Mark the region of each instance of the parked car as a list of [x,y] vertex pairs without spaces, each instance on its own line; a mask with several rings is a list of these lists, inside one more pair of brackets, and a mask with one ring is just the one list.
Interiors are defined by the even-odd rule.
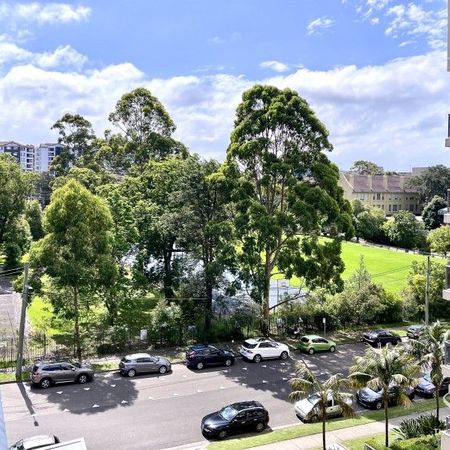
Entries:
[[363,341],[373,346],[377,346],[379,345],[383,346],[387,344],[387,343],[391,343],[392,345],[396,345],[401,342],[401,338],[399,335],[388,330],[375,330],[377,331],[372,331],[363,335]]
[[193,367],[200,370],[207,366],[220,365],[231,366],[236,361],[233,352],[226,350],[217,348],[213,346],[209,345],[198,344],[189,348],[186,354],[186,363],[188,367]]
[[[433,397],[436,390],[436,386],[431,382],[430,374],[426,374],[420,379],[418,384],[415,389],[415,393],[420,396],[424,397],[429,398]],[[439,396],[447,394],[449,391],[450,381],[450,377],[445,377],[438,390]]]
[[330,340],[328,340],[320,336],[316,335],[306,335],[301,337],[298,346],[299,349],[310,354],[314,354],[316,352],[325,351],[336,352],[336,343]]
[[283,360],[287,359],[290,356],[289,347],[283,343],[279,343],[267,338],[256,338],[252,339],[247,339],[241,347],[240,354],[246,359],[259,363],[263,359],[274,359],[279,358]]
[[[366,408],[373,409],[379,409],[383,408],[383,390],[374,390],[367,387],[357,391],[356,396],[357,402]],[[396,406],[398,401],[397,391],[398,387],[396,386],[391,386],[388,391],[388,406]],[[411,401],[413,400],[415,395],[414,393],[414,389],[410,388],[405,389],[405,393]]]
[[37,362],[33,365],[30,377],[32,384],[37,385],[44,389],[48,388],[56,383],[75,382],[83,384],[93,380],[94,376],[94,370],[90,363],[83,363],[73,362],[69,360],[65,360],[63,361],[41,361]]
[[119,367],[120,373],[129,377],[133,377],[138,374],[154,372],[158,372],[162,375],[171,370],[171,362],[165,358],[159,356],[151,355],[147,353],[137,353],[135,354],[127,355],[120,360]]
[[412,325],[408,327],[406,331],[407,333],[407,337],[410,339],[418,339],[420,336],[420,334],[424,328],[424,326],[422,325]]
[[[306,398],[298,401],[295,403],[294,408],[296,414],[298,418],[305,422],[317,422],[321,417],[321,412],[318,405],[320,398],[319,394],[315,393],[310,395]],[[334,398],[330,396],[327,403],[326,410],[326,417],[329,418],[338,417],[342,416],[343,412],[341,406],[335,403]],[[346,402],[351,405],[352,401],[350,398]]]
[[33,437],[22,439],[18,441],[10,447],[10,450],[29,450],[38,449],[49,446],[55,444],[60,443],[59,437],[53,436],[43,435],[39,435]]
[[261,432],[267,427],[269,420],[269,415],[266,409],[257,401],[244,401],[242,402],[234,403],[223,408],[219,411],[208,415],[203,418],[201,422],[201,428],[203,436],[208,439],[223,439],[231,434],[253,431]]

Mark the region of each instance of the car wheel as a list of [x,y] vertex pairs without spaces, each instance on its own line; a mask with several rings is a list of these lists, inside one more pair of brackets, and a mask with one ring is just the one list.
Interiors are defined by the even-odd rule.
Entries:
[[254,356],[253,361],[256,363],[260,363],[262,359],[261,357],[262,356],[258,354]]
[[229,367],[230,366],[232,365],[232,360],[230,359],[226,359],[225,362],[225,366]]
[[204,366],[203,362],[198,362],[196,366],[196,367],[198,370],[202,370],[204,367]]
[[41,380],[40,383],[39,382],[41,388],[46,389],[50,387],[52,383],[50,379],[49,378],[45,378]]
[[261,432],[265,429],[266,425],[262,422],[258,422],[260,423],[257,423],[255,429],[256,427],[256,432]]
[[129,369],[127,373],[128,377],[130,377],[130,378],[135,376],[136,374],[136,370],[132,369]]
[[286,360],[288,358],[288,354],[287,351],[283,351],[280,356],[280,357],[282,360]]
[[310,348],[309,350],[308,348],[308,354],[313,355],[315,352],[314,348]]
[[400,342],[397,340],[396,340],[392,342],[392,345],[395,346]]
[[336,351],[336,347],[335,346],[331,346],[329,351],[332,353],[334,353]]
[[84,384],[88,382],[89,380],[88,376],[85,374],[80,374],[77,379],[77,382],[80,384]]
[[313,415],[311,418],[311,422],[314,423],[318,422],[319,418],[317,414]]
[[160,366],[159,371],[160,374],[165,374],[167,371],[167,367],[165,366]]
[[219,439],[223,439],[226,438],[227,434],[228,433],[224,430],[223,430],[219,432],[218,437]]
[[382,407],[382,402],[380,401],[375,404],[375,409],[380,410]]

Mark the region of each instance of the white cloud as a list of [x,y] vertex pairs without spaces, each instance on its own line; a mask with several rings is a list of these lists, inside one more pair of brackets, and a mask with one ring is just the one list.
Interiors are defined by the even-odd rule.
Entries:
[[0,18],[4,20],[8,20],[26,22],[31,22],[41,24],[80,22],[87,20],[91,12],[89,7],[80,5],[78,6],[62,3],[41,3],[37,2],[25,3],[20,3],[0,2]]
[[388,169],[404,170],[413,165],[425,165],[448,162],[449,155],[442,144],[446,133],[446,116],[450,103],[450,76],[445,69],[446,53],[439,51],[433,51],[425,55],[393,60],[384,65],[360,67],[346,66],[324,71],[317,71],[301,68],[295,72],[257,80],[250,80],[244,77],[222,74],[210,75],[180,76],[167,79],[151,79],[131,64],[112,65],[102,69],[65,72],[41,68],[30,64],[13,67],[0,78],[0,110],[8,110],[8,115],[0,115],[0,138],[36,143],[50,140],[55,137],[50,130],[51,125],[66,112],[78,112],[91,121],[99,135],[106,128],[110,128],[107,117],[122,94],[140,86],[146,87],[163,102],[177,125],[176,136],[194,151],[223,161],[233,125],[235,110],[244,91],[256,83],[268,83],[295,89],[307,100],[330,131],[330,139],[336,149],[329,156],[347,169],[355,159],[370,159]]
[[308,24],[307,29],[307,35],[311,35],[317,32],[322,29],[325,29],[331,27],[334,22],[332,19],[326,17],[322,17],[314,20]]
[[285,72],[289,70],[289,65],[286,64],[278,61],[273,60],[269,61],[265,61],[259,64],[261,68],[270,69],[275,71],[281,73]]

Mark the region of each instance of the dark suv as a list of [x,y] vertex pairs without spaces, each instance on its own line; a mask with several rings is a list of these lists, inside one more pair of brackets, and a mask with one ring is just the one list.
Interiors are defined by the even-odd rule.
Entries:
[[372,331],[368,333],[364,334],[362,340],[367,343],[373,346],[377,346],[379,345],[383,346],[387,344],[387,343],[391,343],[392,345],[396,345],[401,342],[401,338],[399,335],[388,330],[375,330],[377,331]]
[[244,401],[242,402],[234,403],[223,408],[221,410],[208,415],[203,418],[201,424],[201,428],[203,436],[208,439],[223,439],[230,434],[234,434],[242,432],[254,431],[261,432],[267,427],[269,420],[269,415],[266,409],[257,401]]
[[83,384],[93,379],[94,375],[94,371],[91,365],[87,363],[79,363],[65,360],[67,361],[41,361],[34,364],[30,377],[32,383],[45,389],[56,383],[71,382],[76,382]]
[[230,351],[221,349],[208,345],[198,344],[189,348],[186,354],[186,363],[188,367],[194,367],[199,370],[200,370],[207,366],[216,365],[220,365],[231,366],[235,361],[235,355]]

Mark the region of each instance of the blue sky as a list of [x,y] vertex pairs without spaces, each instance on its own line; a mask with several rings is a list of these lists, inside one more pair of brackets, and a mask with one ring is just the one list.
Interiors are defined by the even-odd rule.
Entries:
[[88,0],[76,2],[0,2],[0,140],[9,139],[35,144],[56,138],[49,128],[64,112],[77,112],[91,120],[98,134],[111,127],[106,118],[122,94],[138,86],[145,86],[163,102],[177,125],[177,135],[193,152],[220,160],[224,158],[236,107],[244,90],[256,83],[268,83],[295,89],[308,101],[328,128],[335,148],[330,157],[345,169],[356,159],[371,159],[388,169],[406,170],[410,167],[450,162],[450,151],[443,147],[446,130],[446,116],[450,109],[450,74],[446,72],[446,1],[438,0],[207,0]]

